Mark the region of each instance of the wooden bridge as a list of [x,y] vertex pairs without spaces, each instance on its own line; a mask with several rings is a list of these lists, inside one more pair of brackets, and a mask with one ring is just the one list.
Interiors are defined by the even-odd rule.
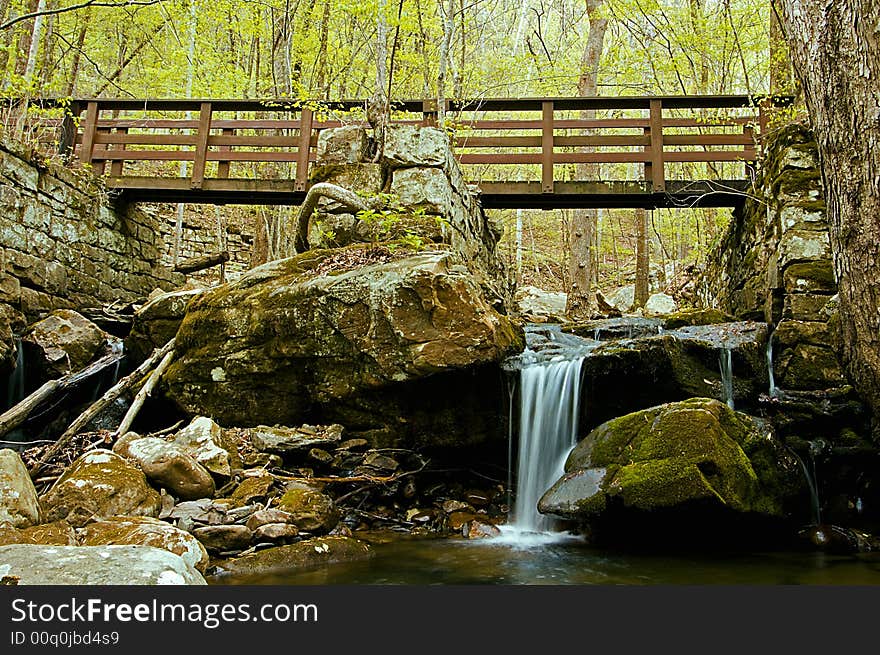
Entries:
[[[756,135],[762,133],[771,99],[752,96],[667,96],[659,97],[543,98],[449,101],[447,118],[454,119],[454,149],[468,182],[478,186],[485,208],[734,206],[740,203],[749,187],[758,150]],[[310,164],[315,161],[319,131],[356,122],[363,102],[294,103],[285,101],[122,99],[75,99],[60,126],[60,150],[92,168],[125,201],[231,204],[300,204],[308,188]],[[393,103],[393,121],[427,125],[436,123],[436,103],[418,100]],[[579,179],[579,170],[602,171],[596,179]]]

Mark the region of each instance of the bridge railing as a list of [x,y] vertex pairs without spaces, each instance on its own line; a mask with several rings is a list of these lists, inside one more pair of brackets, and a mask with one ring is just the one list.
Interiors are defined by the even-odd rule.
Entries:
[[[597,176],[596,168],[585,169],[577,165],[604,165],[601,174],[605,179],[641,178],[645,192],[664,193],[671,165],[700,163],[712,166],[754,162],[758,153],[756,135],[763,130],[772,99],[752,96],[666,96],[656,97],[541,98],[450,101],[448,105],[456,156],[465,169],[483,181],[540,183],[539,193],[554,194],[560,181],[574,180],[586,170]],[[269,188],[281,192],[303,192],[308,188],[310,163],[314,161],[319,131],[356,122],[360,101],[297,104],[285,101],[86,99],[72,101],[67,117],[60,123],[60,149],[107,178],[109,186],[124,189],[156,189],[249,191]],[[422,124],[436,124],[436,104],[417,100],[394,103],[394,121]]]

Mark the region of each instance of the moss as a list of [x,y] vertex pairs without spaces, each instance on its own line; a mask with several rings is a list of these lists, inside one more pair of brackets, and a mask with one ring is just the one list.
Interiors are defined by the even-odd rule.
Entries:
[[250,504],[252,501],[265,499],[268,495],[274,483],[274,478],[269,474],[247,478],[240,483],[229,497],[228,501],[231,507],[238,507]]
[[368,544],[352,538],[340,536],[331,536],[310,539],[294,544],[267,549],[226,562],[222,567],[232,573],[241,575],[258,574],[282,570],[286,571],[306,569],[329,564],[368,558],[372,554]]
[[312,183],[316,183],[325,182],[346,170],[346,166],[342,164],[323,164],[314,166],[309,173],[309,181]]
[[718,309],[710,308],[706,309],[698,309],[682,311],[667,315],[664,321],[663,328],[669,330],[685,326],[704,325],[720,324],[735,321],[735,318]]
[[797,291],[835,291],[837,287],[833,265],[830,259],[806,262],[794,263],[786,267],[783,276],[786,291],[790,293]]

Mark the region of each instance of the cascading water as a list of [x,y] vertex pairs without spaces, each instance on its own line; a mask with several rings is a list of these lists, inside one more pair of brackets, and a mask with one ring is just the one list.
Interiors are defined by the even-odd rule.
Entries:
[[769,336],[766,351],[767,366],[768,370],[769,392],[769,396],[772,398],[777,396],[777,388],[775,382],[773,363],[773,332]]
[[25,362],[23,345],[20,339],[16,338],[15,341],[17,351],[15,368],[9,376],[7,390],[7,408],[12,407],[25,398]]
[[553,529],[554,521],[536,511],[539,499],[562,474],[565,459],[577,440],[580,405],[581,368],[584,357],[598,342],[562,333],[557,326],[529,326],[526,332],[528,346],[523,353],[507,363],[508,368],[519,371],[519,436],[516,474],[516,496],[509,530],[519,535],[546,532]]
[[719,363],[724,400],[730,409],[734,409],[734,397],[732,365],[732,350],[726,347],[721,349],[719,356]]

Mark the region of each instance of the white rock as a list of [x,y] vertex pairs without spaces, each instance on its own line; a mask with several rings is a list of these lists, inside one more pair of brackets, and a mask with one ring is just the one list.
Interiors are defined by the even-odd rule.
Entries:
[[0,574],[19,577],[18,585],[154,585],[159,584],[206,585],[204,577],[180,556],[163,549],[150,546],[113,545],[105,546],[47,546],[18,544],[0,547]]
[[567,300],[567,294],[562,292],[549,292],[533,286],[526,285],[518,288],[515,297],[520,314],[529,316],[531,318],[547,318],[552,319],[564,317]]
[[674,299],[669,295],[662,293],[655,293],[649,297],[645,305],[645,314],[650,316],[662,315],[672,313],[677,310],[677,305]]
[[634,285],[627,285],[618,288],[613,291],[606,297],[606,301],[613,307],[622,313],[626,313],[632,311],[635,300],[635,289]]
[[420,127],[413,125],[389,125],[386,129],[383,157],[394,167],[430,166],[429,167],[445,166],[449,160],[451,151],[449,139],[443,130],[433,127]]
[[221,445],[222,431],[221,427],[209,418],[200,416],[195,418],[189,425],[178,432],[173,441],[179,445],[209,471],[216,475],[227,477],[231,475],[231,467],[229,459],[229,454]]

